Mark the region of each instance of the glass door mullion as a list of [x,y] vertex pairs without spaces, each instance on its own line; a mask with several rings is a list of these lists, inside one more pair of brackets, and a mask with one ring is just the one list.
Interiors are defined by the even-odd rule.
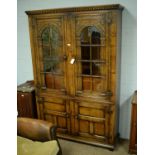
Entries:
[[[50,35],[49,36],[49,43],[50,53],[50,57],[52,55],[51,46],[51,39]],[[50,34],[51,34],[51,30],[49,26],[49,34]]]
[[[92,46],[91,48],[92,42],[92,33],[91,31],[90,38],[90,61],[92,60]],[[91,80],[90,85],[90,89],[92,92],[93,88],[93,79],[94,78],[90,77],[90,82]],[[90,76],[91,75],[93,74],[92,67],[92,62],[90,62]]]

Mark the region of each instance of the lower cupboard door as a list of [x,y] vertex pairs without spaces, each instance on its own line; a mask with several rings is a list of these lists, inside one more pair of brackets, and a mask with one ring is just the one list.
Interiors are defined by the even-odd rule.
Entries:
[[42,104],[39,104],[40,115],[41,119],[43,119],[49,121],[53,123],[57,126],[57,132],[60,133],[69,133],[70,127],[70,121],[68,113],[69,109],[68,105],[66,100],[55,98],[50,99],[46,98],[43,98]]
[[87,102],[78,102],[76,103],[75,104],[76,109],[75,120],[75,134],[76,134],[84,138],[98,140],[96,141],[104,142],[108,143],[110,136],[110,107],[109,105],[105,105],[101,103]]

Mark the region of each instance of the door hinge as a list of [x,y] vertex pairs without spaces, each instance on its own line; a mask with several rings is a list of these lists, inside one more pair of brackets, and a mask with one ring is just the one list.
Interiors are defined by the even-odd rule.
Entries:
[[112,114],[113,111],[112,110],[108,110],[107,114],[108,112],[108,114]]
[[75,115],[75,119],[79,119],[79,115]]
[[108,114],[112,114],[113,110],[109,107],[107,107],[106,111]]
[[106,92],[102,92],[100,95],[104,97],[111,97],[113,95],[111,91],[104,91]]
[[44,98],[43,97],[39,97],[41,98],[37,98],[39,99],[37,100],[39,104],[42,104],[44,102]]
[[112,136],[107,136],[108,141],[110,139],[112,139]]
[[66,117],[69,118],[70,117],[70,113],[66,113]]
[[38,82],[36,85],[37,90],[38,89],[42,88],[41,87],[41,86]]

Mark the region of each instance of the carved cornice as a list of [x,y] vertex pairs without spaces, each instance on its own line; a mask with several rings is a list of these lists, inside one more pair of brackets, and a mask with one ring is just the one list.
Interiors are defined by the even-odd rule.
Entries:
[[93,11],[108,10],[123,10],[123,6],[122,6],[119,4],[115,4],[111,5],[103,5],[95,6],[81,7],[65,8],[48,9],[44,10],[39,10],[29,11],[25,11],[27,15],[34,15],[41,14],[56,13],[61,13],[70,12],[74,12],[89,11]]

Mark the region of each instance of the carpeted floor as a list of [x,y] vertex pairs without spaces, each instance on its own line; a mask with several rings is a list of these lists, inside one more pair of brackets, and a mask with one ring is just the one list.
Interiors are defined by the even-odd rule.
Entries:
[[120,141],[118,145],[117,143],[115,150],[113,151],[111,151],[107,149],[99,147],[91,146],[93,145],[88,145],[80,143],[78,143],[70,141],[59,139],[60,144],[62,148],[63,155],[129,155],[128,150],[129,142],[127,140],[123,141]]

